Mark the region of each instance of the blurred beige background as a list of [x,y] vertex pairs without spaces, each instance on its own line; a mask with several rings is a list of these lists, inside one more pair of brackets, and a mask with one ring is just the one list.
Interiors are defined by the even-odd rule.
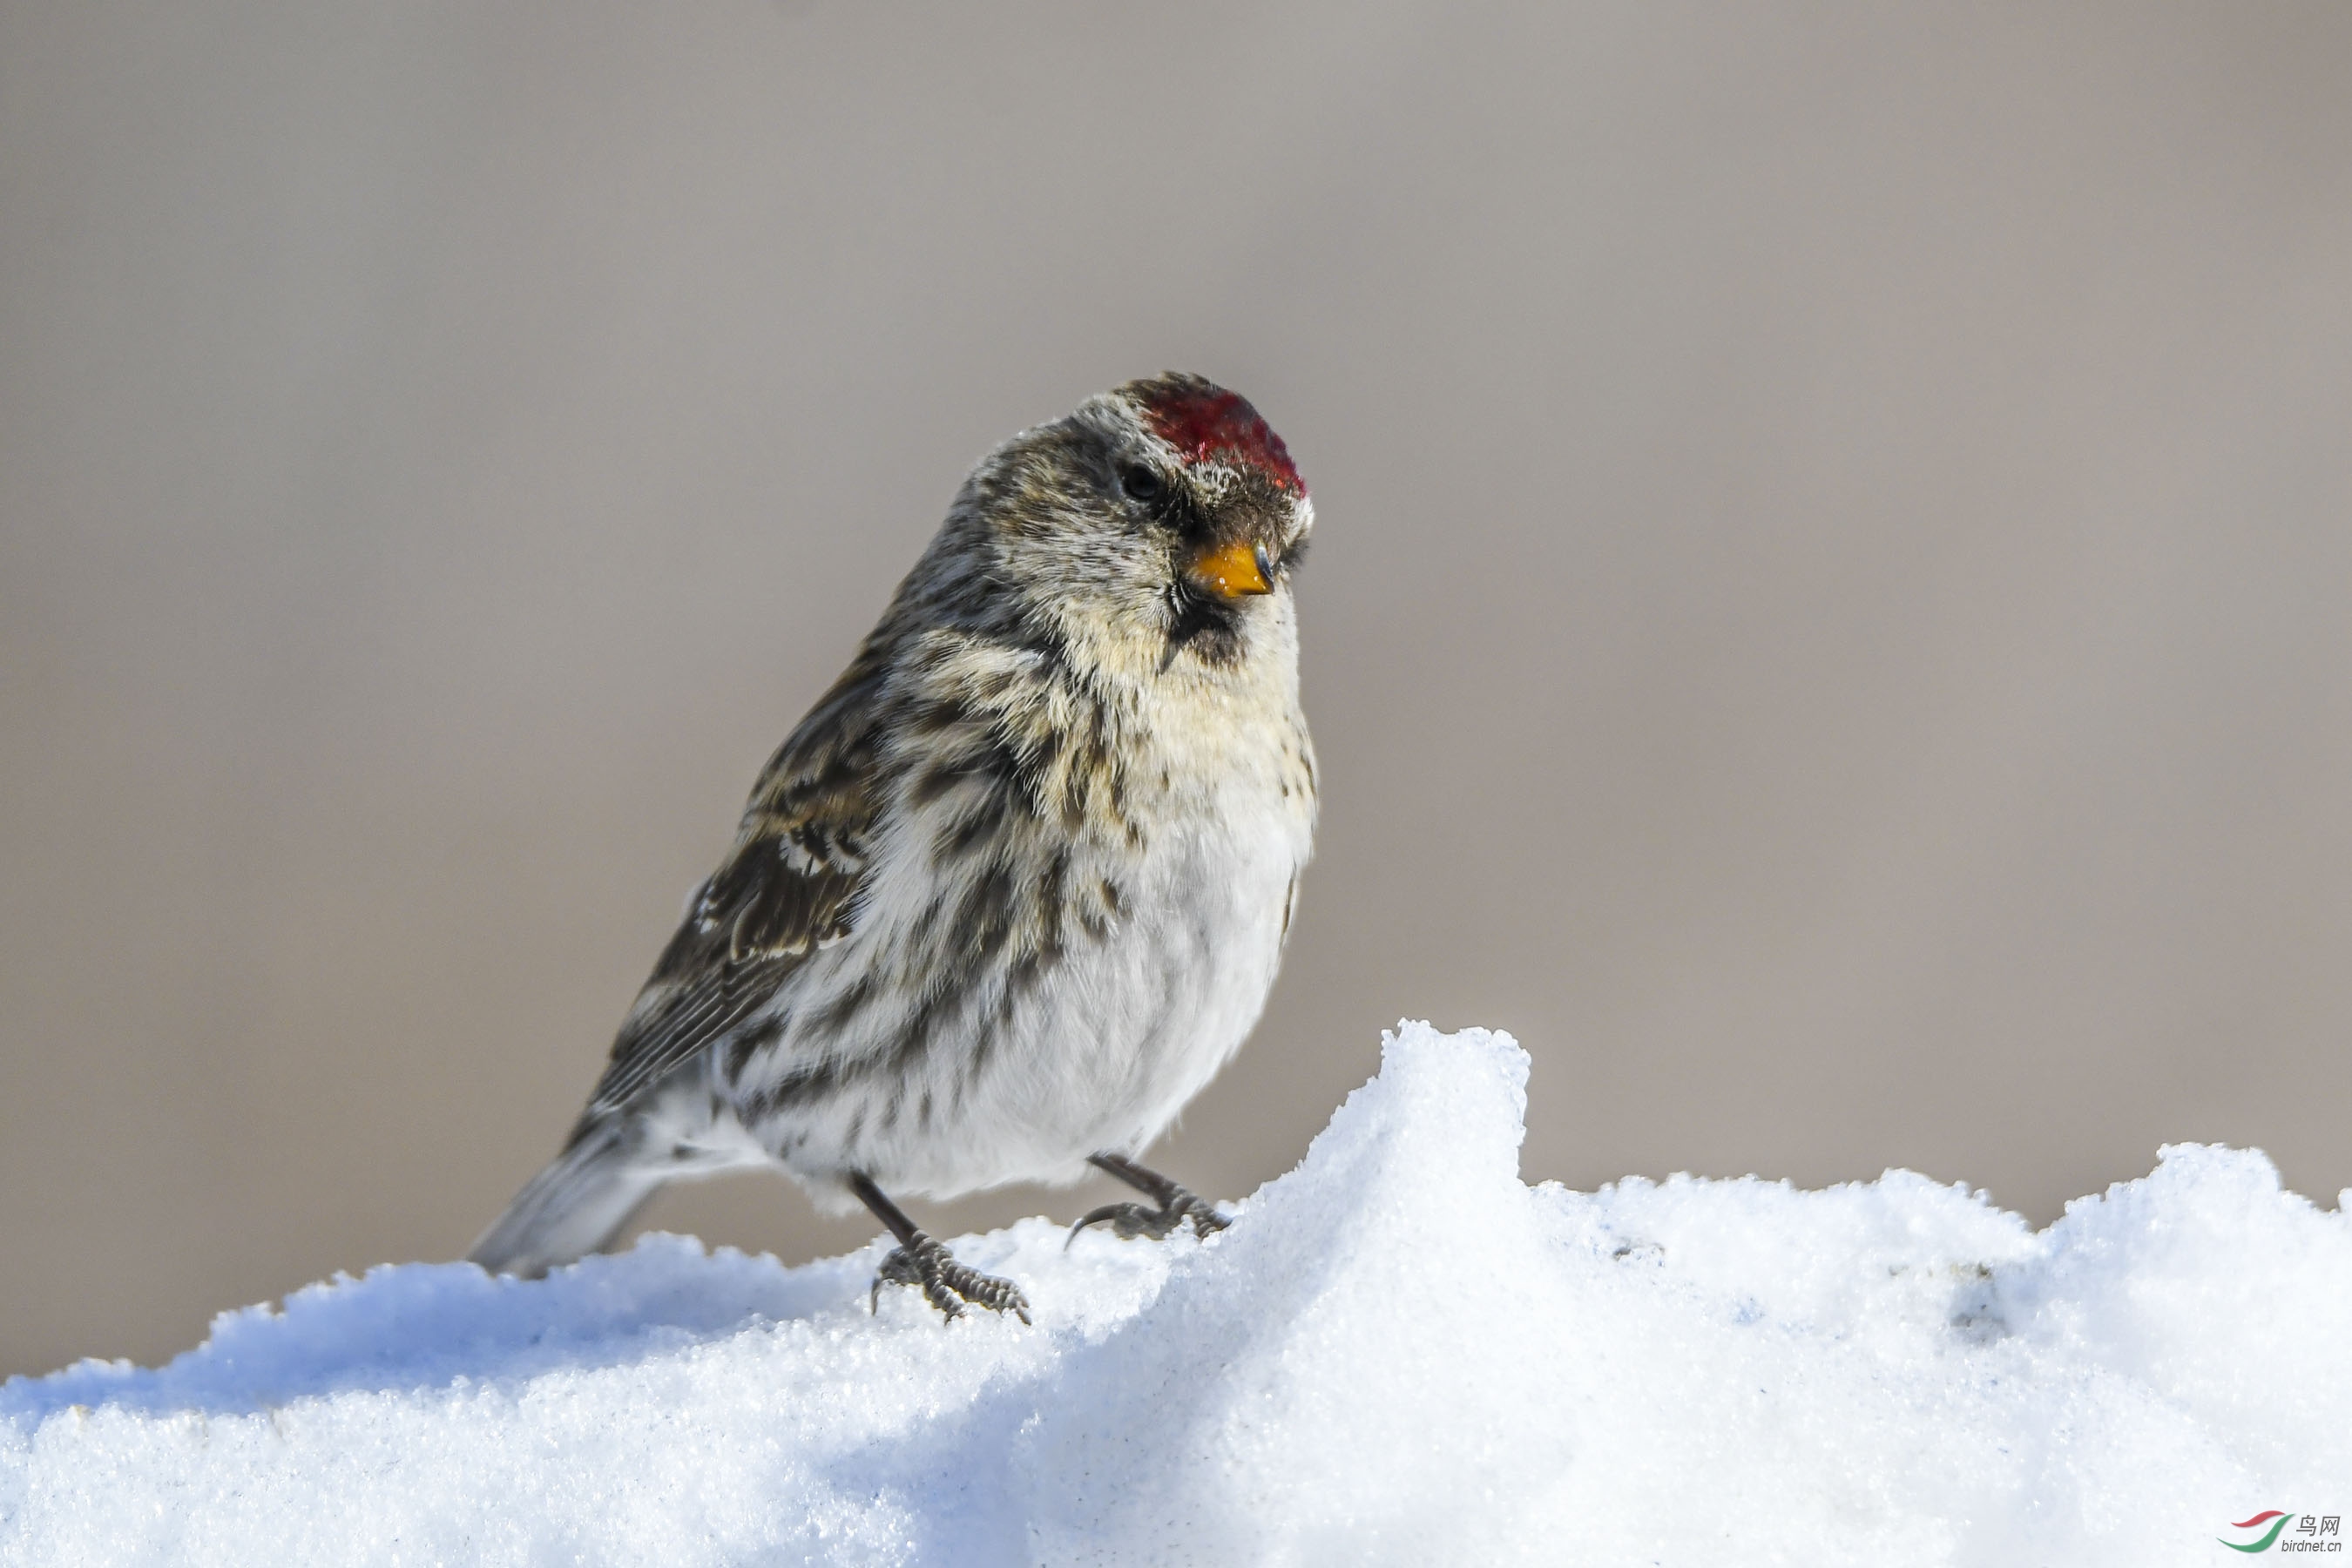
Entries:
[[[758,763],[848,655],[980,450],[1105,384],[1172,365],[1243,388],[1290,441],[1323,520],[1303,589],[1307,696],[1328,780],[1325,827],[1282,986],[1257,1037],[1158,1162],[1226,1195],[1288,1168],[1401,1014],[1512,1028],[1536,1056],[1527,1171],[1580,1184],[1677,1169],[1830,1183],[1909,1165],[2044,1218],[2185,1139],[2260,1145],[2323,1204],[2352,1179],[2352,9],[2340,5],[787,5],[154,2],[0,6],[0,1372],[193,1344],[212,1312],[381,1260],[455,1256],[560,1140],[686,892],[719,853]],[[784,1184],[746,1180],[662,1200],[653,1222],[796,1258],[861,1244],[871,1224],[820,1225]],[[1020,1191],[926,1215],[950,1230],[1093,1199]]]

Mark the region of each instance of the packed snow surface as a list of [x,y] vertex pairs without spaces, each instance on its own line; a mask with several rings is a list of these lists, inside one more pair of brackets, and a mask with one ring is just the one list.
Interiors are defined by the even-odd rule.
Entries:
[[1967,1190],[1903,1173],[1818,1193],[1760,1181],[1629,1180],[1591,1194],[1522,1184],[1516,1171],[1528,1058],[1507,1036],[1404,1026],[1296,1170],[1240,1204],[1226,1233],[1154,1245],[1034,1220],[957,1244],[959,1257],[1024,1285],[1035,1326],[979,1313],[946,1326],[909,1290],[866,1299],[879,1248],[798,1268],[666,1236],[534,1283],[488,1279],[468,1264],[391,1266],[220,1318],[208,1342],[157,1371],[92,1362],[0,1390],[0,1563],[2213,1563],[2263,1533],[2231,1522],[2286,1510],[2285,1549],[2306,1516],[2352,1515],[2352,1222],[2285,1192],[2261,1154],[2186,1145],[2039,1233]]

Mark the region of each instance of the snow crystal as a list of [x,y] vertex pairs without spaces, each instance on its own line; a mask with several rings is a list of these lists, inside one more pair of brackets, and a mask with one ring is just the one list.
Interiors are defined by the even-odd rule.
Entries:
[[890,1289],[869,1318],[866,1292],[881,1247],[797,1268],[665,1236],[531,1283],[488,1279],[469,1265],[394,1265],[221,1318],[205,1345],[153,1372],[95,1362],[0,1389],[0,1563],[2211,1563],[2240,1518],[2352,1513],[2352,1222],[2285,1192],[2261,1154],[2186,1145],[2038,1234],[1969,1191],[1904,1173],[1817,1193],[1759,1181],[1629,1180],[1591,1194],[1522,1184],[1516,1171],[1528,1058],[1506,1036],[1406,1026],[1386,1042],[1381,1074],[1349,1099],[1296,1170],[1236,1206],[1233,1228],[1206,1241],[1128,1242],[1038,1219],[955,1244],[964,1260],[1023,1283],[1036,1326],[978,1313],[944,1326],[912,1292]]

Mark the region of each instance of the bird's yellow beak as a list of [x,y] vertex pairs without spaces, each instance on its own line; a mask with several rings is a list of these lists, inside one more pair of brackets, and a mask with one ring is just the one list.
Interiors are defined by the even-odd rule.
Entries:
[[1192,557],[1188,573],[1198,584],[1225,599],[1272,593],[1271,568],[1265,548],[1238,542],[1221,546],[1204,547]]

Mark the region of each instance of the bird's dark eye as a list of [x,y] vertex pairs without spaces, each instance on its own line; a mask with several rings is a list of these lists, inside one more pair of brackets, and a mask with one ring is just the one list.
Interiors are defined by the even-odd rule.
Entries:
[[1135,463],[1124,468],[1120,476],[1120,486],[1127,496],[1139,501],[1149,501],[1160,496],[1164,489],[1160,476],[1149,467]]

